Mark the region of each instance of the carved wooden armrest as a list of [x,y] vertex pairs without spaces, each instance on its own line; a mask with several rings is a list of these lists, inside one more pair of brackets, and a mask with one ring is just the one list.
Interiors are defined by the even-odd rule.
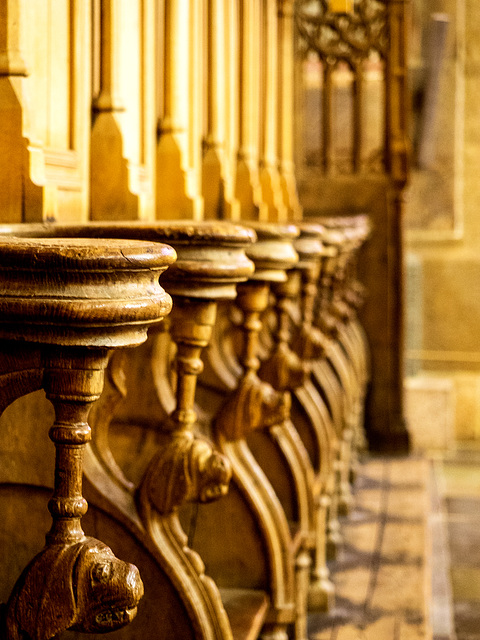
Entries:
[[271,386],[262,381],[257,373],[261,365],[259,357],[259,339],[262,328],[261,316],[269,308],[271,283],[286,282],[286,270],[291,268],[297,263],[297,255],[292,246],[292,239],[298,235],[297,229],[293,226],[254,222],[250,224],[257,234],[257,242],[247,249],[247,254],[255,263],[255,271],[247,283],[238,286],[236,304],[242,313],[241,330],[243,334],[243,348],[239,357],[244,373],[236,390],[225,404],[216,419],[217,430],[227,439],[234,440],[246,436],[248,431],[271,426],[282,422],[289,417],[289,401],[281,394],[296,384],[297,379],[303,379],[304,372],[301,364],[288,347],[288,320],[282,315],[280,319],[283,326],[276,334],[275,345],[270,361],[263,365],[263,378],[276,383]]
[[52,518],[52,526],[46,537],[46,546],[26,568],[16,583],[6,608],[4,624],[6,638],[46,640],[69,628],[87,632],[104,632],[124,626],[135,616],[137,604],[144,591],[137,567],[116,559],[110,549],[98,540],[84,535],[80,520],[88,508],[82,493],[83,452],[91,434],[87,420],[90,407],[102,392],[104,371],[110,349],[141,344],[145,340],[148,327],[159,321],[170,311],[172,301],[159,284],[159,276],[176,258],[171,247],[157,244],[113,241],[2,238],[0,242],[0,334],[2,357],[0,373],[0,405],[2,412],[13,399],[42,387],[55,410],[55,421],[49,432],[56,449],[54,491],[48,505]]
[[[308,453],[289,411],[283,422],[270,429],[270,436],[288,462],[287,469],[281,470],[271,457],[271,447],[266,446],[265,435],[253,432],[247,440],[271,482],[290,518],[292,513],[292,495],[296,500],[296,513],[298,532],[303,532],[303,548],[308,550],[313,558],[307,569],[307,582],[301,582],[305,575],[297,566],[297,632],[301,637],[304,621],[306,599],[314,609],[327,609],[333,605],[333,585],[330,581],[325,555],[326,504],[322,497],[323,478],[316,476]],[[297,227],[274,224],[253,224],[259,239],[249,252],[256,265],[255,279],[269,283],[274,296],[275,327],[272,332],[273,347],[270,356],[264,360],[259,370],[260,377],[269,381],[276,390],[291,393],[294,405],[309,394],[310,361],[303,360],[290,348],[291,334],[290,308],[300,295],[301,272],[298,268],[298,253],[292,248],[298,241],[299,231]],[[312,398],[305,412],[312,423],[311,427],[318,439],[317,447],[322,449],[321,456],[326,455],[322,464],[322,469],[328,465],[329,445],[318,419],[307,410],[321,398]],[[292,476],[294,481],[289,493],[284,491],[285,477]],[[298,565],[302,565],[300,552]],[[278,481],[279,475],[284,477],[282,481]]]
[[321,259],[328,253],[322,242],[324,230],[323,226],[307,223],[303,223],[299,226],[300,234],[294,245],[299,257],[297,268],[301,276],[300,301],[300,311],[297,328],[297,333],[294,339],[295,348],[303,360],[313,360],[324,357],[329,347],[329,338],[314,325],[315,313],[315,302],[318,295],[318,281],[320,274]]
[[[173,399],[168,377],[168,357],[164,332],[151,332],[148,342],[139,350],[133,350],[126,366],[130,377],[134,368],[138,385],[134,392],[146,406],[145,414],[137,412],[128,417],[126,424],[144,424],[157,432],[156,445],[136,487],[123,476],[112,455],[104,455],[109,442],[105,434],[95,455],[117,487],[121,487],[120,499],[111,508],[120,510],[122,519],[126,518],[135,534],[151,553],[165,572],[181,603],[174,614],[184,617],[186,612],[193,634],[200,639],[232,640],[232,631],[216,585],[206,574],[201,557],[191,549],[178,517],[179,509],[187,502],[205,503],[217,499],[227,492],[231,474],[230,464],[226,457],[214,448],[209,440],[198,433],[197,417],[194,405],[197,377],[203,368],[201,353],[208,344],[215,321],[217,302],[235,298],[237,283],[245,280],[253,273],[253,263],[246,257],[244,249],[256,238],[252,231],[232,224],[219,222],[162,221],[157,223],[96,223],[86,226],[49,226],[45,232],[60,235],[146,239],[157,242],[167,242],[177,250],[177,261],[169,271],[165,286],[174,299],[173,310],[168,323],[171,338],[177,349],[173,359],[176,381]],[[234,608],[245,602],[264,613],[266,608],[265,594],[241,591],[225,595],[228,606]],[[123,392],[112,390],[113,401]],[[114,384],[122,386],[119,371]],[[106,435],[109,426],[107,422],[102,428]]]
[[273,295],[273,307],[269,310],[274,316],[274,329],[270,336],[270,353],[262,361],[259,371],[260,377],[270,383],[277,391],[289,391],[303,384],[309,373],[309,364],[301,361],[298,356],[290,347],[290,325],[289,306],[291,298],[297,295],[299,282],[292,271],[298,261],[298,255],[292,246],[299,233],[298,228],[292,225],[283,225],[271,223],[252,223],[258,237],[257,243],[251,248],[249,255],[255,262],[256,273],[255,280],[267,282]]
[[326,287],[331,289],[332,295],[335,288],[340,288],[342,293],[336,298],[341,297],[351,311],[344,309],[339,310],[339,317],[346,321],[353,316],[362,305],[366,294],[364,286],[356,280],[356,264],[359,250],[368,238],[371,232],[371,227],[368,217],[363,215],[356,216],[322,219],[325,224],[325,233],[323,239],[324,244],[332,249],[335,254],[330,265],[325,265],[321,270],[327,274],[322,279]]
[[170,433],[170,442],[152,460],[138,491],[141,511],[145,509],[149,500],[160,513],[165,514],[180,506],[186,501],[207,502],[226,494],[231,474],[230,466],[227,459],[212,447],[210,442],[193,434],[197,417],[194,407],[197,378],[203,368],[201,353],[209,344],[216,316],[217,301],[235,298],[237,283],[245,281],[253,271],[253,263],[245,256],[244,248],[254,240],[254,234],[249,230],[226,223],[163,222],[155,227],[147,225],[135,227],[142,235],[167,241],[175,247],[178,257],[164,284],[172,295],[174,302],[170,325],[170,334],[177,348],[175,366],[177,378],[176,391],[176,409],[171,415],[166,427]]

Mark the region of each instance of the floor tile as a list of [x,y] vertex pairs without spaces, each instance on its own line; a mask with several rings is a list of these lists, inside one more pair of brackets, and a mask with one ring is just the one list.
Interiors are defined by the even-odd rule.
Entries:
[[455,497],[447,497],[445,501],[445,506],[449,514],[459,514],[480,520],[480,497],[475,497],[471,496],[469,497],[457,496]]
[[458,637],[461,634],[476,634],[480,637],[480,603],[467,600],[460,600],[455,602],[454,606],[456,631]]
[[459,601],[476,601],[478,607],[480,612],[480,569],[469,567],[459,567],[451,566],[452,588],[454,602]]
[[476,519],[471,519],[466,516],[462,516],[456,519],[449,519],[447,524],[450,547],[450,551],[451,563],[453,567],[458,567],[467,566],[473,568],[480,568],[480,522]]

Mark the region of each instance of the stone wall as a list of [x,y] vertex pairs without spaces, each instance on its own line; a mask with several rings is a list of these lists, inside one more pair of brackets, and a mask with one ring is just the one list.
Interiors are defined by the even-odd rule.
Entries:
[[[445,11],[450,17],[451,29],[441,78],[439,107],[436,125],[438,156],[431,170],[431,181],[427,194],[432,201],[440,202],[440,216],[426,216],[420,186],[426,180],[425,173],[414,169],[407,199],[407,248],[421,263],[423,279],[422,302],[417,311],[422,316],[411,326],[422,327],[421,348],[408,349],[408,345],[418,344],[419,336],[407,338],[407,361],[420,362],[423,376],[444,377],[452,381],[454,392],[452,399],[456,406],[455,419],[455,436],[461,439],[480,439],[480,294],[480,218],[478,211],[480,204],[480,100],[480,4],[474,0],[430,0],[423,3],[432,11]],[[443,177],[438,170],[445,152],[445,140],[451,140],[454,172]],[[452,179],[451,201],[443,200],[439,191]]]

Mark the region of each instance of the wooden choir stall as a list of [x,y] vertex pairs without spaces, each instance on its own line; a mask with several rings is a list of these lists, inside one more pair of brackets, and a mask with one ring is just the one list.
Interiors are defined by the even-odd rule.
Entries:
[[[312,49],[321,59],[320,24],[336,33],[339,41],[373,15],[384,72],[386,130],[381,179],[389,231],[399,222],[403,179],[398,170],[399,67],[392,59],[404,45],[405,0],[360,0],[351,14],[333,14],[326,1],[258,0],[48,0],[28,6],[21,0],[5,0],[0,25],[0,162],[2,166],[0,192],[0,492],[2,560],[0,564],[0,624],[2,640],[86,639],[111,631],[111,638],[161,640],[308,640],[308,612],[328,612],[335,604],[335,578],[328,565],[342,550],[341,517],[348,517],[360,455],[371,445],[401,436],[400,421],[379,434],[374,402],[385,402],[398,418],[401,400],[393,372],[390,388],[377,391],[388,334],[378,347],[367,308],[372,303],[365,248],[399,263],[400,238],[387,247],[378,201],[370,212],[368,200],[334,196],[341,180],[330,167],[306,189],[305,138],[294,128],[309,112],[300,106],[305,90],[301,68]],[[323,107],[328,109],[329,73],[324,69]],[[335,130],[324,117],[323,143]],[[373,180],[355,169],[354,180]],[[294,158],[300,163],[298,193]],[[308,204],[304,215],[299,192]]]

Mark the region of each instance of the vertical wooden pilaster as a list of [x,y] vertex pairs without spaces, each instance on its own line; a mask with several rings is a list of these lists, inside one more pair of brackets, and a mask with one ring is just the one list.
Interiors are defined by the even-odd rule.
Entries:
[[293,220],[301,220],[302,210],[298,198],[295,176],[293,153],[294,105],[294,81],[293,0],[283,0],[279,2],[278,13],[278,37],[279,85],[278,133],[279,163],[283,200],[288,212],[288,219]]
[[22,137],[23,129],[22,98],[27,70],[20,48],[21,26],[19,0],[4,0],[0,5],[0,177],[0,208],[2,212],[2,221],[9,222],[18,222],[22,220],[22,183],[24,166]]
[[159,22],[164,28],[163,41],[164,45],[162,65],[164,69],[163,86],[163,102],[159,107],[159,137],[157,147],[156,190],[156,218],[183,218],[202,219],[204,206],[201,194],[201,145],[202,113],[201,102],[203,53],[201,47],[202,18],[203,4],[197,0],[165,0],[163,22],[161,15]]
[[262,112],[260,118],[261,127],[260,172],[260,178],[263,198],[268,208],[268,220],[275,222],[286,222],[288,217],[288,210],[284,202],[279,172],[278,139],[278,98],[279,78],[278,71],[279,67],[278,34],[278,19],[277,0],[265,0],[263,7],[261,40],[263,44],[263,51],[260,59],[263,66],[262,83]]
[[231,148],[226,147],[234,141],[234,131],[227,131],[231,125],[230,116],[235,101],[230,88],[236,84],[234,78],[238,72],[235,63],[237,57],[236,48],[236,36],[232,2],[228,0],[207,0],[207,30],[206,55],[207,67],[204,74],[206,81],[207,93],[205,97],[206,109],[206,128],[203,143],[202,190],[205,202],[205,217],[211,219],[220,218],[235,219],[239,217],[239,203],[234,196],[235,173],[231,163]]
[[[386,253],[388,258],[387,271],[388,301],[386,323],[388,351],[382,363],[382,384],[388,386],[386,413],[388,417],[388,424],[379,424],[373,419],[368,421],[373,425],[374,447],[398,451],[408,448],[409,438],[404,418],[403,394],[404,312],[403,243],[403,232],[404,190],[408,177],[410,152],[408,138],[408,122],[409,106],[407,80],[407,17],[409,0],[392,0],[387,4],[388,36],[389,47],[386,58],[386,169],[391,179],[388,197],[388,211],[384,223],[385,227]],[[375,386],[367,404],[367,417],[374,413],[376,387]],[[382,394],[382,386],[378,385],[378,394]]]
[[240,0],[240,47],[240,95],[239,128],[239,143],[236,194],[240,202],[242,219],[248,220],[261,219],[266,220],[268,216],[268,208],[263,201],[259,173],[260,108],[260,71],[258,62],[260,58],[260,31],[261,5],[259,0]]
[[127,3],[120,0],[96,0],[94,18],[94,45],[98,50],[94,58],[98,59],[98,94],[95,85],[92,108],[94,117],[91,138],[91,217],[96,220],[117,219],[140,219],[153,217],[153,187],[154,165],[153,142],[155,134],[154,83],[153,54],[154,34],[152,30],[154,7],[151,0],[137,0]]
[[239,145],[239,117],[240,60],[239,45],[240,39],[239,8],[239,0],[226,0],[225,21],[227,62],[225,83],[226,99],[225,105],[226,111],[225,177],[225,217],[234,221],[239,220],[241,216],[240,203],[236,195],[237,163],[237,157]]

